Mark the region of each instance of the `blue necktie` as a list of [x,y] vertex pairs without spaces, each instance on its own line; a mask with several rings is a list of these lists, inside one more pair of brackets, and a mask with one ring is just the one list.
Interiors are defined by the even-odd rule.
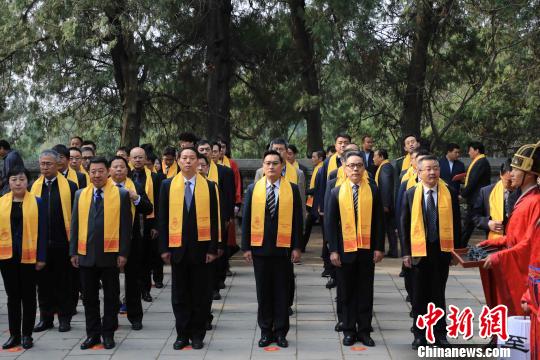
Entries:
[[191,188],[191,183],[188,181],[186,181],[185,184],[185,201],[187,209],[188,209],[189,211],[193,196],[193,194]]
[[436,242],[438,238],[437,222],[438,214],[433,195],[433,190],[429,190],[428,193],[426,211],[427,209],[427,218],[428,238],[429,242]]
[[94,205],[96,210],[99,209],[100,205],[101,205],[102,201],[103,200],[101,195],[103,192],[103,190],[101,189],[96,189],[95,194]]

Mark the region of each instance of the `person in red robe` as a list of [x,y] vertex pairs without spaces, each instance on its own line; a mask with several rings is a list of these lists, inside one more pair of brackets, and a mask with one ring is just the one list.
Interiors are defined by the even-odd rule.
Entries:
[[518,199],[508,220],[505,236],[494,239],[486,240],[478,245],[483,246],[492,246],[500,248],[501,250],[488,256],[484,264],[484,269],[491,269],[498,280],[496,287],[497,298],[500,302],[508,307],[508,315],[525,315],[521,303],[521,299],[527,287],[528,269],[531,247],[535,230],[535,226],[540,216],[540,188],[537,183],[537,179],[540,173],[540,142],[535,145],[531,144],[521,147],[512,159],[512,187],[521,189],[522,194]]
[[530,315],[531,320],[530,335],[530,343],[531,359],[536,359],[540,358],[540,316],[539,312],[540,294],[540,219],[536,224],[535,230],[531,246],[531,255],[529,263],[529,275],[528,288],[522,298],[522,307],[525,313]]

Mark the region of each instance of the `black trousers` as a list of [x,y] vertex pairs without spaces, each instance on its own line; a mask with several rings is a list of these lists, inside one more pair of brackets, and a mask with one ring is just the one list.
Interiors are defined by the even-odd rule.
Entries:
[[302,248],[302,252],[305,252],[305,250],[309,241],[313,226],[316,222],[317,221],[317,217],[313,214],[311,209],[307,209],[307,214],[305,223],[305,227],[303,237]]
[[[87,336],[97,336],[102,335],[108,337],[112,337],[118,326],[119,296],[119,269],[116,267],[84,267],[80,266],[80,273],[86,322],[86,328]],[[102,319],[100,317],[99,284],[100,279],[103,286],[104,312]]]
[[325,238],[324,225],[324,217],[320,215],[320,220],[321,228],[323,236],[322,249],[321,257],[323,261],[323,265],[325,270],[326,270],[330,273],[330,277],[334,278],[335,280],[336,276],[336,269],[332,264],[330,260],[330,253],[328,248],[328,244]]
[[150,292],[152,285],[152,278],[154,282],[163,282],[163,262],[159,253],[158,246],[159,238],[151,239],[150,230],[145,227],[144,236],[142,240],[142,249],[143,249],[141,261],[142,268],[140,284],[141,284],[141,292]]
[[70,270],[71,274],[71,296],[70,294],[71,299],[72,313],[73,315],[75,313],[79,300],[79,294],[82,293],[81,287],[80,272],[79,268],[74,268],[76,267],[71,266]]
[[70,321],[73,313],[72,280],[73,270],[67,248],[59,248],[49,247],[47,251],[47,259],[45,268],[38,273],[37,281],[38,299],[41,320],[47,322],[53,322],[55,311],[58,315],[59,321]]
[[223,255],[218,258],[214,261],[214,266],[215,268],[213,272],[214,276],[213,285],[213,290],[219,290],[219,283],[224,282],[226,278],[226,274],[228,267],[228,254],[229,250],[227,246],[224,246],[223,252],[224,251]]
[[[451,259],[449,254],[440,252],[438,243],[432,244],[427,244],[427,256],[422,258],[419,263],[412,267],[411,272],[413,288],[412,307],[414,317],[413,321],[415,337],[425,337],[425,330],[421,330],[416,327],[416,320],[417,316],[426,314],[428,303],[433,302],[435,306],[441,308],[446,311],[445,292],[449,271],[449,264]],[[441,336],[446,334],[446,322],[443,318],[438,321],[434,328],[434,332],[436,336]]]
[[206,333],[206,323],[209,317],[210,307],[209,294],[213,278],[213,265],[204,263],[198,264],[193,264],[189,262],[187,254],[184,254],[184,258],[179,263],[172,263],[172,283],[171,294],[172,306],[176,322],[176,326],[177,336],[184,339],[192,339],[203,340]]
[[341,267],[337,269],[337,280],[341,291],[340,298],[344,335],[367,334],[371,333],[371,325],[373,310],[373,294],[374,274],[373,251],[369,250],[359,250],[355,261],[351,263],[342,263]]
[[393,255],[398,255],[398,239],[396,234],[396,230],[395,217],[391,211],[390,213],[385,214],[385,228],[386,234],[388,241],[389,247],[388,252]]
[[475,224],[473,220],[473,216],[474,214],[473,209],[473,205],[471,204],[467,204],[466,213],[464,218],[463,218],[462,241],[463,247],[466,247],[475,228]]
[[141,275],[141,264],[130,256],[128,261],[124,269],[125,279],[125,299],[127,310],[127,317],[130,322],[141,322],[143,318],[143,310],[141,300],[141,288],[139,282]]
[[255,275],[258,307],[258,314],[257,319],[261,332],[261,336],[286,336],[289,330],[289,321],[288,308],[290,303],[291,275],[291,261],[289,257],[283,256],[253,256],[253,262]]
[[22,264],[17,260],[10,259],[0,261],[0,271],[2,276],[7,297],[8,317],[10,336],[21,336],[21,316],[22,318],[22,336],[31,336],[36,318],[36,272],[34,264]]

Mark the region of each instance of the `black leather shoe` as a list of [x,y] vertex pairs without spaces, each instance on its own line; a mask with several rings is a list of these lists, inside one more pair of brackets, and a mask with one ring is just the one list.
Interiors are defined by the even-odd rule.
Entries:
[[61,332],[67,332],[71,330],[71,327],[70,322],[66,321],[60,321],[58,331]]
[[152,302],[153,300],[153,299],[149,292],[147,292],[142,294],[142,300],[146,302]]
[[180,350],[184,348],[189,345],[189,340],[185,338],[181,338],[177,337],[177,338],[173,345],[174,350]]
[[2,349],[10,349],[19,346],[21,343],[21,337],[19,336],[10,336],[8,340],[2,345]]
[[233,274],[231,270],[227,270],[226,275],[228,277],[232,277],[233,275]]
[[41,332],[49,329],[54,328],[54,326],[53,322],[45,321],[42,320],[34,327],[33,332]]
[[80,349],[82,350],[86,350],[91,348],[95,346],[96,345],[101,343],[101,340],[99,336],[92,336],[94,337],[89,337],[80,345]]
[[33,338],[30,336],[23,336],[22,338],[22,342],[21,342],[23,349],[29,349],[33,347]]
[[206,329],[207,331],[211,331],[212,329],[212,325],[210,321],[207,321],[206,324]]
[[214,290],[213,293],[213,300],[221,300],[222,298],[220,294],[219,290]]
[[417,350],[419,346],[427,345],[426,344],[425,339],[417,337],[415,337],[414,341],[412,343],[412,348],[413,350]]
[[226,285],[225,285],[224,281],[220,281],[218,284],[218,288],[221,289],[225,289]]
[[330,271],[326,269],[321,273],[321,277],[329,277],[330,275]]
[[409,313],[409,316],[412,318],[414,318],[414,315],[412,309]]
[[406,298],[406,302],[410,302],[409,303],[411,302],[411,298],[410,295],[407,295]]
[[344,346],[352,346],[355,342],[355,337],[352,335],[345,335],[342,342]]
[[156,281],[155,283],[155,287],[156,289],[160,289],[164,287],[164,285],[162,281]]
[[405,275],[404,271],[403,270],[399,273],[399,277],[404,277]]
[[335,327],[335,331],[338,332],[342,332],[343,330],[343,322],[340,322],[336,323]]
[[270,345],[273,341],[273,338],[269,336],[262,336],[259,341],[258,344],[259,347],[266,347]]
[[199,339],[192,339],[192,348],[196,350],[198,350],[203,348],[203,341]]
[[132,330],[133,330],[137,331],[142,330],[143,326],[141,321],[134,321],[131,325]]
[[335,279],[331,277],[330,278],[327,283],[326,286],[327,289],[331,289],[337,286],[337,283]]
[[111,349],[115,347],[115,342],[113,337],[108,337],[110,336],[105,337],[104,335],[103,340],[103,345],[104,349]]
[[279,347],[283,348],[287,348],[288,346],[288,342],[285,336],[278,336],[276,340],[276,343]]
[[375,346],[375,342],[374,341],[370,336],[369,334],[359,334],[358,336],[358,340],[363,344],[366,346],[370,347],[374,347]]

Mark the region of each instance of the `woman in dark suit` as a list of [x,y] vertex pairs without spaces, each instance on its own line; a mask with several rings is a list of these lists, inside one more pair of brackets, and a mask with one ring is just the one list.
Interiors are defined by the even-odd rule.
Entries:
[[[7,299],[10,338],[3,344],[2,349],[9,349],[21,345],[25,350],[33,346],[32,332],[36,316],[36,271],[42,270],[45,265],[47,238],[47,211],[40,198],[36,197],[27,191],[29,179],[29,171],[21,167],[11,169],[8,174],[10,192],[0,198],[0,270],[8,300]],[[22,339],[21,336],[21,316],[22,318]]]

